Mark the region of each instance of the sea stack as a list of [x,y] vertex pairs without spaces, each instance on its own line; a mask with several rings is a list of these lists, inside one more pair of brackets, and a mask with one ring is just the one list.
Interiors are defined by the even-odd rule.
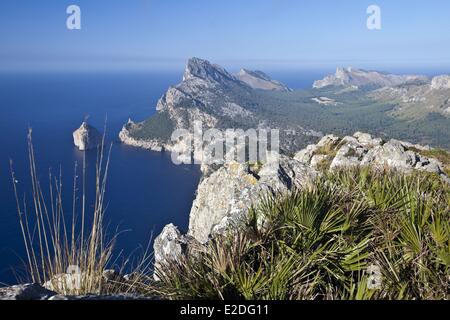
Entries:
[[83,122],[79,128],[73,132],[73,137],[75,146],[79,148],[80,151],[83,151],[96,148],[98,147],[102,140],[102,136],[99,131],[90,125],[85,122]]

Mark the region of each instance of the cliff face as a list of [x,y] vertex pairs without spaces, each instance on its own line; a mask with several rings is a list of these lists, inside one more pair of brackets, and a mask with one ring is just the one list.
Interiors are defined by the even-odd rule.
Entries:
[[334,135],[328,135],[324,137],[316,144],[310,145],[305,149],[297,153],[294,158],[299,161],[314,168],[318,168],[334,170],[341,168],[345,168],[357,166],[369,166],[381,169],[388,168],[407,173],[415,170],[424,171],[441,175],[444,179],[448,179],[445,172],[445,165],[436,159],[426,156],[432,149],[428,146],[423,146],[393,139],[386,142],[382,139],[378,138],[373,138],[370,134],[358,132],[351,136],[340,138]]
[[96,129],[85,122],[84,121],[79,128],[73,132],[73,137],[75,146],[79,148],[80,151],[83,151],[97,148],[100,144],[102,140],[102,136]]
[[254,165],[233,163],[225,165],[203,180],[197,189],[197,196],[194,202],[190,213],[189,234],[201,243],[207,242],[210,237],[225,230],[231,226],[237,225],[242,221],[251,205],[266,193],[288,192],[294,188],[302,188],[311,183],[321,170],[333,170],[357,166],[369,166],[382,169],[389,168],[407,173],[415,170],[424,171],[441,175],[444,179],[448,179],[445,173],[445,166],[439,160],[422,155],[430,151],[430,148],[392,139],[386,142],[378,138],[374,138],[369,134],[357,132],[354,136],[347,136],[342,138],[332,135],[328,135],[322,138],[317,144],[311,145],[299,152],[292,158],[285,156],[274,157],[264,164]]

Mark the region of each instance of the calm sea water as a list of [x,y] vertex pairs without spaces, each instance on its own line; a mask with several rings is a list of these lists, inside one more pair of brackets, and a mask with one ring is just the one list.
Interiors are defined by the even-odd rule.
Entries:
[[[188,215],[199,179],[199,169],[194,166],[174,166],[169,155],[143,150],[122,145],[116,140],[119,130],[129,117],[139,120],[149,117],[154,111],[157,100],[169,86],[180,82],[180,74],[152,73],[148,74],[0,74],[0,283],[16,283],[16,273],[24,273],[21,258],[25,258],[9,171],[9,159],[13,159],[20,192],[28,195],[30,189],[27,158],[26,140],[27,128],[32,126],[39,173],[43,186],[48,185],[48,171],[50,167],[57,174],[61,167],[63,175],[65,207],[71,213],[72,182],[75,160],[82,164],[82,154],[73,146],[72,131],[78,127],[85,116],[89,115],[89,122],[101,130],[107,114],[108,141],[113,142],[110,171],[106,199],[107,204],[106,221],[111,232],[122,231],[116,246],[118,252],[123,249],[122,257],[127,257],[140,246],[147,246],[152,233],[157,235],[165,224],[172,222],[185,231],[188,224]],[[96,150],[86,154],[90,173],[94,169],[96,158]],[[88,178],[87,185],[93,187],[92,173]]]
[[[17,283],[17,277],[23,275],[25,255],[10,176],[9,159],[13,160],[18,183],[19,192],[29,198],[30,184],[26,137],[28,128],[32,127],[39,174],[42,185],[47,187],[49,168],[56,174],[62,169],[64,190],[63,196],[67,213],[71,214],[72,196],[72,183],[75,162],[82,163],[83,155],[73,146],[72,133],[88,115],[90,124],[101,130],[107,115],[107,139],[113,144],[106,199],[107,204],[106,221],[111,234],[122,230],[116,245],[116,254],[125,259],[141,246],[146,247],[152,235],[158,235],[164,225],[171,222],[179,226],[183,232],[187,229],[190,210],[200,176],[199,168],[194,166],[179,166],[173,165],[168,154],[152,152],[122,145],[117,140],[118,132],[129,117],[135,120],[143,120],[155,112],[156,102],[169,86],[180,82],[180,73],[157,73],[51,74],[0,74],[0,283],[8,284]],[[294,88],[305,88],[325,73],[279,72],[271,75]],[[89,151],[87,155],[88,171],[88,196],[93,194],[93,172],[96,160],[96,151]]]

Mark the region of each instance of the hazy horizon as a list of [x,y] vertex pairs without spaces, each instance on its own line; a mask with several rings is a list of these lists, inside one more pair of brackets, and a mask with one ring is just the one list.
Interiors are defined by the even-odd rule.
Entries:
[[[353,0],[340,3],[331,0],[305,1],[284,0],[214,1],[201,0],[193,2],[178,1],[136,0],[124,5],[120,0],[96,1],[80,0],[49,2],[23,1],[1,1],[0,6],[0,71],[101,71],[180,70],[189,57],[195,56],[207,59],[231,69],[243,67],[255,69],[270,70],[298,69],[329,70],[343,65],[382,71],[423,69],[450,70],[450,60],[448,53],[450,46],[450,21],[447,17],[450,7],[449,1],[440,0],[424,3],[419,1]],[[369,30],[366,25],[368,6],[375,4],[381,8],[381,30]],[[74,4],[81,8],[81,30],[67,30],[67,7]]]

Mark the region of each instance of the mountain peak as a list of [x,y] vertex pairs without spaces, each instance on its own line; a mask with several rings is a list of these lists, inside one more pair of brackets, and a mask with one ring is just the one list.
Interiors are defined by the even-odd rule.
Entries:
[[249,86],[254,89],[266,90],[281,91],[290,91],[292,90],[281,82],[271,79],[268,75],[261,71],[252,71],[245,69],[241,69],[236,75],[235,73],[235,78],[245,83]]
[[189,59],[187,64],[185,70],[183,78],[184,81],[195,78],[199,78],[207,81],[218,82],[220,83],[226,81],[234,80],[232,75],[228,73],[225,69],[220,66],[215,64],[211,64],[209,61],[195,57]]

